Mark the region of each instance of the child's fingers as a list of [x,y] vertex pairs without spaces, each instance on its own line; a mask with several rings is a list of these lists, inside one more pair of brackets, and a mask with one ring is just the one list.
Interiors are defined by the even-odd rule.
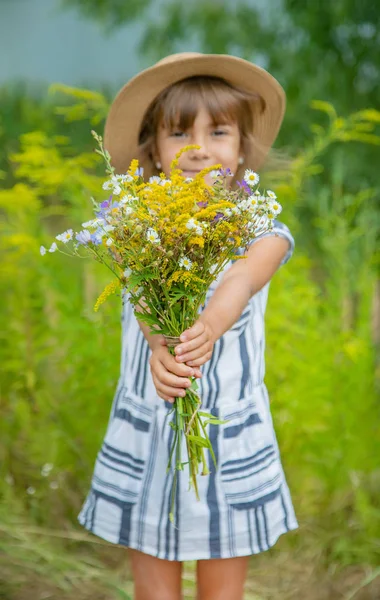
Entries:
[[197,359],[193,360],[187,362],[188,365],[192,367],[201,366],[211,359],[212,353],[212,351],[208,352],[201,357]]
[[172,388],[181,388],[183,389],[189,387],[191,383],[189,378],[185,377],[179,377],[166,369],[164,365],[158,364],[155,368],[155,375],[162,385],[168,386]]
[[208,342],[209,340],[207,333],[204,331],[199,335],[188,342],[179,344],[175,349],[176,356],[181,356],[198,348]]
[[153,377],[153,382],[155,386],[158,395],[167,401],[176,397],[184,397],[186,392],[185,393],[185,389],[181,388],[172,387],[168,385],[163,384],[159,377],[152,373]]
[[212,352],[212,344],[208,341],[202,345],[194,350],[180,355],[176,357],[176,361],[184,363],[189,364],[189,361],[193,361],[198,359],[210,352]]
[[160,357],[160,361],[164,366],[166,370],[170,372],[179,377],[190,377],[194,375],[193,369],[182,363],[176,361],[175,357],[168,353],[163,353]]
[[205,326],[199,319],[192,327],[186,330],[182,333],[180,337],[180,341],[183,342],[193,339],[202,334],[205,330]]

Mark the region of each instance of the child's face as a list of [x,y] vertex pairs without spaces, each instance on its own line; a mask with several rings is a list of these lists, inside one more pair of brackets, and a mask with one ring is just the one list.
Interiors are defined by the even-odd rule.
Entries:
[[[240,135],[237,123],[222,124],[215,126],[211,117],[205,107],[201,105],[192,126],[186,132],[178,129],[168,130],[161,123],[157,133],[155,161],[159,161],[166,176],[170,175],[170,164],[179,150],[185,146],[192,144],[201,146],[200,150],[191,150],[183,154],[180,159],[179,166],[182,170],[184,177],[194,177],[201,169],[217,164],[221,164],[223,169],[229,168],[234,175],[237,170],[241,144]],[[208,174],[205,179],[208,184],[212,184],[214,180]]]

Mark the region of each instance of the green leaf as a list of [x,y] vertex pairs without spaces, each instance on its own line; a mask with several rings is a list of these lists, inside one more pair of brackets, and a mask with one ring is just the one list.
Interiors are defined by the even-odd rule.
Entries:
[[202,422],[205,425],[209,424],[216,425],[220,425],[225,424],[229,422],[228,420],[222,420],[215,418],[211,418]]
[[[159,324],[158,318],[152,315],[135,311],[135,315],[138,320],[151,327]],[[159,330],[158,330],[154,333],[158,333],[161,331]]]
[[190,389],[195,390],[193,391],[197,391],[199,388],[199,386],[196,379],[194,379],[191,384]]
[[186,436],[189,441],[194,443],[199,446],[204,447],[208,447],[211,445],[210,444],[206,439],[199,436],[195,436],[190,434]]

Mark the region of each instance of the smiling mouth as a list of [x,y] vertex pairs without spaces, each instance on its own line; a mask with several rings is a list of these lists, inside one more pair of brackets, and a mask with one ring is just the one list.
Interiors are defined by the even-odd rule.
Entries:
[[186,177],[193,177],[199,173],[202,169],[193,170],[183,169],[182,171],[182,175]]

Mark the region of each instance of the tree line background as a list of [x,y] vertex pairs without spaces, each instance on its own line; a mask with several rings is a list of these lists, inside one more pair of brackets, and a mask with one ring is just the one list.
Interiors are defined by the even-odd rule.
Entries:
[[[259,63],[279,79],[287,93],[287,113],[276,147],[284,149],[292,162],[287,172],[267,174],[284,207],[282,218],[296,237],[296,252],[288,265],[277,273],[272,282],[267,313],[267,383],[283,460],[300,524],[299,532],[282,538],[270,552],[252,558],[247,593],[250,600],[378,598],[380,591],[380,493],[379,356],[380,328],[379,239],[380,51],[379,15],[374,2],[347,0],[318,2],[295,0],[272,1],[264,7],[259,3],[195,0],[190,3],[144,0],[63,0],[62,9],[73,7],[100,23],[111,37],[123,23],[144,22],[139,51],[149,65],[171,52],[191,50],[234,54]],[[2,310],[0,314],[1,418],[0,596],[8,600],[54,598],[131,598],[131,582],[126,553],[84,533],[76,524],[76,516],[87,491],[96,453],[104,433],[120,367],[120,300],[116,298],[95,315],[93,303],[109,279],[99,266],[59,256],[39,257],[39,246],[67,227],[89,220],[91,195],[100,194],[103,171],[93,147],[90,129],[101,131],[112,95],[109,89],[72,89],[57,82],[50,90],[31,94],[21,85],[0,88],[0,226]],[[186,597],[193,597],[194,565],[188,564],[185,573]]]

